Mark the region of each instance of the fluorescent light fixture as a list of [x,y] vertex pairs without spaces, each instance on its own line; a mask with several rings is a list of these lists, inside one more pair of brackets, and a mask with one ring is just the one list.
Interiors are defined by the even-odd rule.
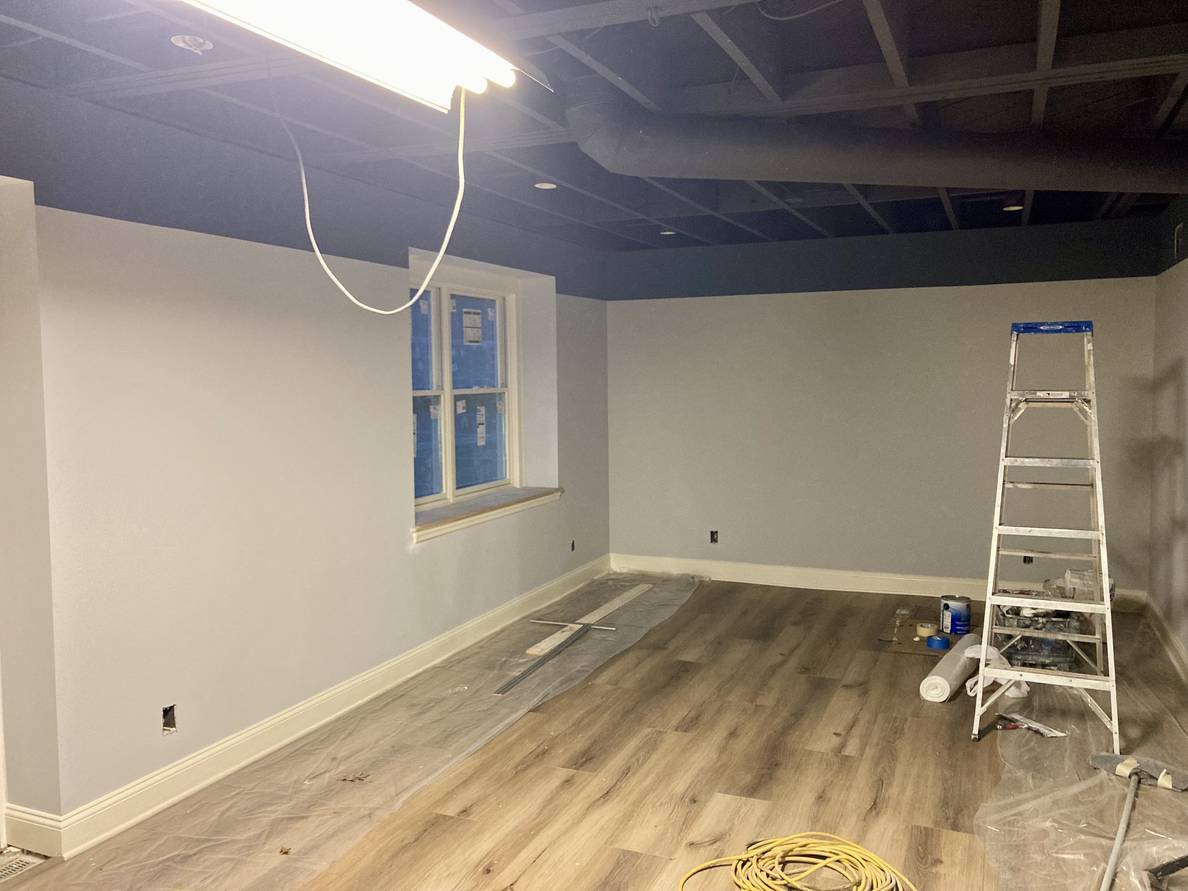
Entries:
[[664,229],[659,232],[659,235],[664,236],[673,236],[677,234],[674,230],[668,229]]
[[489,81],[506,88],[514,84],[517,74],[512,64],[408,0],[204,0],[183,0],[190,5],[289,48],[446,113],[457,85],[473,93],[483,93]]
[[1022,204],[1014,203],[1002,206],[1003,212],[1019,212],[1024,209]]
[[533,184],[535,189],[548,191],[557,189],[557,184],[549,181],[539,181]]

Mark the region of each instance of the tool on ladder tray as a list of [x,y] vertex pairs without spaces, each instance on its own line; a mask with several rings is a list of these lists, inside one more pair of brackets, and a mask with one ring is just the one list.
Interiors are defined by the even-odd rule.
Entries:
[[[1009,368],[987,584],[986,606],[976,688],[973,739],[980,738],[983,717],[1006,691],[1018,683],[1058,685],[1073,689],[1111,732],[1114,753],[1120,753],[1115,660],[1101,470],[1098,416],[1094,370],[1092,321],[1012,323]],[[1021,339],[1035,335],[1071,335],[1083,338],[1084,387],[1070,390],[1021,389],[1016,385]],[[1025,412],[1040,409],[1072,411],[1086,424],[1089,457],[1016,456],[1011,454],[1012,427]],[[1078,492],[1089,497],[1090,528],[1086,529],[1004,524],[1004,497],[1011,490],[1031,490],[1039,493]],[[1003,557],[1089,564],[1089,571],[1077,573],[1081,583],[1051,590],[999,590],[1000,563]],[[1042,655],[1060,646],[1074,664],[1056,667]],[[995,650],[1007,659],[1009,666],[991,664]],[[1104,694],[1108,701],[1104,707],[1092,694]],[[999,686],[988,694],[984,688],[995,681]]]

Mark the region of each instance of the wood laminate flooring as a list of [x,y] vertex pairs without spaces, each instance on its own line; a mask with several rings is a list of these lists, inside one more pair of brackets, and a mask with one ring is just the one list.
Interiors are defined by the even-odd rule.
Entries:
[[[878,640],[898,606],[918,607],[920,598],[800,590],[707,581],[677,614],[576,687],[539,707],[455,768],[420,791],[309,886],[309,891],[378,888],[426,891],[674,889],[688,868],[713,857],[741,851],[750,840],[811,830],[837,833],[878,853],[905,871],[921,889],[998,889],[972,825],[975,812],[996,783],[1001,768],[995,740],[969,741],[972,707],[965,697],[941,706],[920,701],[917,685],[936,659],[887,651]],[[1141,713],[1187,713],[1188,696],[1163,653],[1126,647],[1126,634],[1139,628],[1139,616],[1118,615],[1120,664],[1143,660],[1142,681],[1122,698],[1146,702]],[[731,887],[721,872],[689,883],[697,891]]]

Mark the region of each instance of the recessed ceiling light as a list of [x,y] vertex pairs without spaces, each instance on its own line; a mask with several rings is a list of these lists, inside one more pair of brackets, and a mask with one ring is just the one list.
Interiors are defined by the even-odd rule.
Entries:
[[669,229],[665,229],[658,232],[662,236],[673,236],[677,234],[674,230]]
[[1003,212],[1019,212],[1024,209],[1022,204],[1014,203],[1003,206]]
[[199,55],[214,49],[213,43],[207,39],[199,36],[191,35],[173,35],[170,40],[171,44]]
[[548,191],[557,189],[557,184],[549,181],[539,181],[533,184],[535,189]]

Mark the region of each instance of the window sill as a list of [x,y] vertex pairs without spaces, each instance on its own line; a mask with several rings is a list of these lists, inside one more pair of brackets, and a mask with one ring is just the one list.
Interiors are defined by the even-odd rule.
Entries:
[[465,528],[558,500],[564,490],[557,488],[525,487],[521,488],[506,487],[477,495],[467,499],[448,504],[426,506],[416,510],[413,543],[418,543]]

